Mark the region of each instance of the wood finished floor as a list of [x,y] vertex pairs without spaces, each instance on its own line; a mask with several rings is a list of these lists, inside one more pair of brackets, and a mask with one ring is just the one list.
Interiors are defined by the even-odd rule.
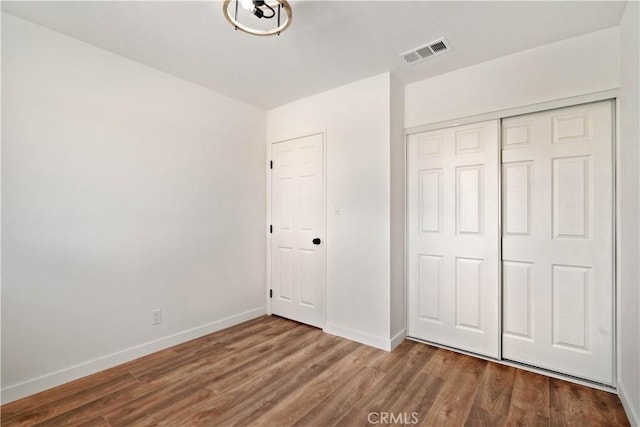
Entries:
[[326,334],[317,329],[280,318],[265,316],[78,380],[1,407],[1,425],[86,426],[192,426],[349,426],[385,425],[376,413],[392,414],[407,423],[416,421],[423,426],[550,426],[629,425],[616,395],[406,340],[394,351],[389,353]]

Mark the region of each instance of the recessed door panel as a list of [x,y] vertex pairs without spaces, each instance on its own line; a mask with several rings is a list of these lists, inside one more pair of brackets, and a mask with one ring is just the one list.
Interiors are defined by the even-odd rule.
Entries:
[[503,261],[503,299],[505,308],[503,322],[503,333],[521,339],[531,339],[531,334],[532,299],[531,296],[532,290],[531,281],[533,264],[524,262]]
[[510,126],[503,127],[503,132],[502,149],[514,149],[528,147],[531,145],[531,128],[530,124],[520,122],[520,123]]
[[442,169],[430,169],[428,170],[423,170],[419,172],[419,206],[420,232],[425,233],[439,233],[441,229],[442,215]]
[[552,265],[552,300],[553,311],[552,315],[553,331],[553,345],[563,347],[572,350],[588,351],[589,300],[589,278],[590,268],[556,265]]
[[278,186],[280,187],[279,196],[277,200],[278,204],[276,208],[279,216],[279,223],[278,225],[281,230],[291,230],[293,221],[293,208],[292,204],[293,198],[293,180],[289,177],[283,177],[278,179]]
[[466,129],[454,130],[456,154],[465,154],[483,151],[483,134],[485,133],[483,128],[468,128]]
[[590,213],[592,204],[590,198],[591,179],[590,166],[590,157],[585,156],[553,159],[553,234],[555,238],[589,238]]
[[589,140],[589,127],[591,116],[589,112],[584,112],[584,113],[561,115],[554,115],[552,119],[553,133],[552,142],[555,144],[560,143],[584,141]]
[[300,251],[301,275],[300,284],[301,288],[300,299],[300,303],[309,307],[314,307],[316,298],[315,276],[317,273],[314,269],[314,263],[315,254],[314,250],[302,249]]
[[277,257],[279,261],[278,266],[278,275],[279,289],[278,298],[291,302],[292,298],[293,269],[292,248],[286,247],[279,247]]
[[437,322],[441,322],[440,313],[440,289],[442,285],[441,281],[442,277],[442,257],[438,256],[419,254],[418,286],[419,300],[419,317],[424,320],[429,320]]
[[481,268],[482,260],[466,258],[456,258],[456,327],[469,328],[477,331],[481,331],[480,320],[480,313],[481,309],[480,304],[481,299],[480,294],[482,286],[481,281]]
[[503,179],[503,192],[505,196],[502,203],[503,211],[503,234],[508,235],[517,235],[526,236],[530,234],[531,227],[532,207],[532,188],[533,166],[532,162],[515,162],[504,164],[502,169]]
[[442,135],[438,134],[434,134],[432,135],[426,135],[419,139],[418,144],[418,155],[420,159],[438,156],[441,155],[442,145]]
[[483,191],[484,193],[483,173],[483,169],[482,165],[474,165],[472,166],[461,166],[456,168],[456,210],[457,230],[458,234],[482,234],[484,208]]

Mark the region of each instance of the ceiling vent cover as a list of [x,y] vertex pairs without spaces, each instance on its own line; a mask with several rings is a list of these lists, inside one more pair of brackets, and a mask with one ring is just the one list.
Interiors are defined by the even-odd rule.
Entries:
[[452,50],[451,46],[446,38],[442,38],[410,50],[400,55],[408,64],[413,65],[425,60],[450,51]]

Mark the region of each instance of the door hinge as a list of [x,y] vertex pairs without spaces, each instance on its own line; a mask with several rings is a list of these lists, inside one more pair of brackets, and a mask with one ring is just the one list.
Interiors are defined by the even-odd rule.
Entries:
[[273,161],[270,161],[269,164],[270,169],[273,169]]
[[273,296],[273,291],[271,288],[269,291],[269,297],[272,298]]
[[269,227],[269,232],[272,233],[273,231],[273,227],[271,224]]

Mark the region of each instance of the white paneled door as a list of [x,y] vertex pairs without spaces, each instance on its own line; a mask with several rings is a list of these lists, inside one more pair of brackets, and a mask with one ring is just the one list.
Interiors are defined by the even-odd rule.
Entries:
[[323,159],[323,134],[309,136],[272,144],[271,216],[272,220],[271,255],[271,282],[272,292],[271,307],[272,313],[317,327],[324,327],[324,310],[325,288],[324,284],[325,234]]
[[503,314],[503,358],[512,360],[607,384],[613,384],[613,280],[612,276],[613,242],[612,101],[606,101],[504,119],[502,126],[502,229]]
[[499,121],[491,121],[409,135],[407,141],[408,255],[408,336],[492,357],[499,357],[499,318],[500,314],[499,293],[499,222],[498,191],[499,149],[498,145]]

